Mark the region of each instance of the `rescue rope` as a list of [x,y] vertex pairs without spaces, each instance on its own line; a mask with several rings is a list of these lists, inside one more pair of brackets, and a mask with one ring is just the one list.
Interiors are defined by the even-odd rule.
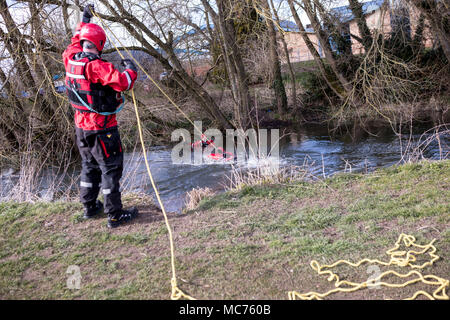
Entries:
[[[340,260],[330,265],[321,265],[315,260],[311,261],[311,267],[320,274],[329,274],[328,281],[336,280],[335,285],[337,288],[322,294],[314,292],[310,292],[303,294],[293,291],[288,292],[289,299],[294,300],[297,298],[308,300],[317,299],[321,299],[335,292],[352,292],[364,288],[376,285],[382,285],[388,287],[405,287],[411,284],[419,282],[438,286],[432,295],[422,290],[418,291],[411,297],[406,299],[415,299],[418,295],[423,295],[431,299],[450,299],[446,293],[445,288],[449,286],[449,281],[445,279],[432,275],[427,275],[423,276],[420,272],[414,270],[406,274],[400,274],[394,271],[387,271],[370,281],[359,283],[344,280],[340,280],[338,275],[329,270],[322,270],[325,268],[333,268],[340,264],[345,264],[356,267],[364,263],[377,263],[385,266],[396,265],[402,267],[409,267],[413,269],[421,269],[434,263],[440,257],[435,254],[436,249],[433,245],[435,238],[427,245],[422,246],[415,243],[416,239],[412,235],[401,234],[396,242],[394,247],[386,252],[391,258],[389,262],[385,262],[375,259],[363,259],[357,263],[353,263],[346,260]],[[191,300],[196,299],[184,293],[177,285],[177,281],[175,259],[175,251],[172,231],[167,214],[151,172],[142,131],[141,121],[133,88],[131,92],[138,125],[138,130],[145,161],[147,172],[164,216],[165,223],[168,231],[170,247],[172,276],[171,281],[171,299],[176,300],[183,298]],[[112,31],[95,12],[91,11],[95,17],[97,17],[101,23],[114,37],[137,65],[147,76],[159,90],[183,115],[196,129],[200,132],[194,123],[145,70],[142,66],[133,56]],[[377,283],[384,277],[391,274],[404,278],[417,274],[418,278],[408,281],[402,284],[392,284],[383,282]],[[420,266],[411,263],[416,261],[416,255],[424,253],[431,248],[429,255],[433,258]],[[398,250],[402,241],[408,247],[412,246],[423,249],[420,251],[409,250],[408,252]],[[111,39],[109,40],[123,60],[123,55]],[[342,288],[341,285],[347,285],[351,288]]]
[[141,144],[143,151],[146,166],[148,175],[150,177],[151,183],[156,195],[159,204],[160,204],[164,217],[166,226],[169,234],[169,238],[171,255],[171,259],[172,277],[171,282],[172,290],[171,299],[176,300],[183,298],[194,300],[191,296],[184,294],[177,286],[177,281],[175,265],[175,255],[174,250],[173,237],[171,227],[166,213],[165,208],[161,199],[156,185],[153,178],[150,168],[147,156],[146,148],[144,142],[143,136],[143,132],[141,126],[141,122],[137,105],[135,97],[134,89],[132,89],[131,92],[137,119],[138,129]]
[[[132,88],[131,93],[135,111],[137,120],[139,136],[144,156],[145,163],[148,175],[164,217],[165,222],[169,237],[171,260],[171,269],[172,273],[171,284],[171,299],[176,300],[183,298],[191,300],[195,300],[196,299],[186,294],[178,288],[177,281],[175,259],[175,251],[172,231],[166,211],[155,182],[152,175],[148,159],[141,125],[141,121],[134,92],[134,88]],[[104,28],[106,27],[109,31],[125,50],[128,54],[136,63],[139,67],[156,86],[183,115],[195,126],[195,125],[187,116],[176,104],[162,89],[156,82],[144,69],[141,65],[122,44],[117,37],[108,26],[106,26],[100,17],[96,13],[91,10],[94,16],[98,18]],[[122,59],[125,59],[123,55],[111,39],[109,39],[111,44],[112,44]]]
[[[405,274],[401,274],[393,270],[389,270],[382,273],[375,278],[360,283],[345,280],[341,280],[337,273],[330,270],[323,270],[334,268],[339,265],[344,264],[348,265],[352,267],[357,267],[365,263],[387,266],[391,266],[408,267],[412,269],[422,269],[433,264],[440,257],[435,254],[436,248],[433,244],[436,239],[433,239],[428,245],[418,245],[414,236],[401,233],[393,248],[390,249],[385,253],[391,257],[388,263],[377,259],[363,259],[356,263],[345,260],[339,260],[330,265],[321,265],[315,260],[311,261],[310,266],[320,275],[328,275],[327,281],[331,281],[336,280],[334,284],[336,288],[324,293],[311,292],[301,293],[294,291],[288,292],[289,299],[294,300],[298,298],[304,300],[322,299],[332,294],[339,292],[353,292],[364,288],[368,288],[378,286],[383,286],[393,288],[403,288],[409,285],[421,282],[429,285],[438,286],[431,295],[424,290],[420,290],[414,293],[414,295],[403,300],[411,300],[416,299],[419,295],[423,295],[432,300],[450,300],[445,288],[449,287],[449,281],[434,275],[425,275],[415,270],[413,270]],[[415,275],[415,278],[400,284],[383,282],[380,280],[390,275],[393,275],[402,278],[407,278]],[[420,265],[412,264],[417,260],[416,255],[424,254],[429,250],[428,254],[431,260]],[[421,249],[420,251],[411,250],[407,251],[398,250],[402,242],[407,247],[413,247]]]

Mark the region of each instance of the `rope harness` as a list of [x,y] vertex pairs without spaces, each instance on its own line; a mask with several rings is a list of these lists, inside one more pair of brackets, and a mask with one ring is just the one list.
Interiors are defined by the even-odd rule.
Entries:
[[[315,260],[311,261],[311,266],[320,275],[324,274],[329,275],[328,281],[336,280],[335,285],[336,289],[331,290],[325,293],[310,292],[302,294],[295,291],[288,292],[289,299],[294,300],[297,298],[306,300],[321,299],[331,294],[338,292],[351,292],[376,285],[381,285],[396,288],[405,287],[411,284],[419,282],[426,284],[439,286],[432,295],[422,290],[416,292],[413,296],[407,299],[413,299],[422,294],[430,299],[444,299],[448,301],[449,297],[446,293],[446,289],[449,285],[449,281],[434,275],[427,275],[423,276],[420,272],[413,270],[406,274],[400,274],[394,271],[387,271],[372,280],[359,283],[344,280],[340,280],[339,276],[330,270],[322,270],[333,268],[340,264],[346,264],[353,267],[357,267],[364,263],[374,263],[386,266],[396,265],[402,267],[409,267],[412,269],[421,269],[427,266],[431,266],[440,257],[435,254],[436,249],[433,245],[435,239],[428,244],[423,246],[415,243],[416,239],[410,235],[401,234],[396,242],[394,247],[386,252],[391,258],[389,262],[385,262],[377,260],[363,259],[357,263],[353,263],[346,260],[340,260],[331,265],[321,265]],[[139,136],[144,156],[147,172],[163,214],[169,237],[172,275],[171,282],[171,300],[177,300],[183,298],[191,300],[196,299],[186,294],[178,288],[177,281],[175,261],[175,251],[172,231],[167,214],[151,172],[150,168],[143,136],[140,117],[135,96],[134,89],[131,92],[137,120]],[[145,70],[118,38],[96,13],[91,10],[93,14],[100,22],[114,37],[130,57],[159,90],[199,132],[201,132],[183,111]],[[403,278],[413,275],[418,277],[402,284],[392,284],[383,282],[375,283],[390,274]],[[424,253],[430,249],[429,253],[431,260],[419,266],[411,263],[416,262],[416,255]],[[423,249],[420,251],[409,250],[408,252],[398,250],[402,241],[408,247],[412,246]],[[109,39],[112,44],[123,60],[123,55],[111,39]],[[347,284],[348,288],[340,287]]]
[[121,95],[121,100],[122,98],[123,102],[115,111],[111,112],[100,112],[95,110],[88,105],[80,96],[76,90],[76,89],[72,87],[72,83],[70,81],[70,88],[74,94],[75,94],[78,99],[83,105],[85,107],[91,112],[105,116],[107,116],[119,113],[123,108],[125,104],[126,100],[124,95]]

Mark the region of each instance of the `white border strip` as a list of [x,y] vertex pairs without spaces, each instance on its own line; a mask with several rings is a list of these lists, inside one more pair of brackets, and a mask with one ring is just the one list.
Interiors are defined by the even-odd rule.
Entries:
[[69,59],[69,61],[68,59],[69,64],[80,66],[82,66],[86,65],[86,62],[82,62],[74,61]]
[[92,183],[81,181],[80,184],[81,187],[89,188],[93,188],[93,183]]
[[84,75],[75,75],[70,73],[66,73],[66,76],[71,78],[78,79],[85,79]]

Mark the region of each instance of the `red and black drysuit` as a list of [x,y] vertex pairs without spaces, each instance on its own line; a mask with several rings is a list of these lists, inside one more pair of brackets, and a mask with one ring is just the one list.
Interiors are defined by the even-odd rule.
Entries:
[[74,92],[74,89],[86,104],[98,112],[114,112],[122,102],[119,92],[131,89],[137,77],[137,73],[130,69],[125,69],[123,73],[118,71],[113,64],[101,59],[98,55],[83,52],[79,37],[80,30],[85,23],[80,22],[76,28],[76,32],[70,44],[64,52],[63,57],[66,73],[66,81],[67,93],[71,104],[75,109],[76,140],[82,159],[82,166],[80,188],[80,200],[87,207],[95,205],[100,189],[100,182],[104,197],[104,212],[111,215],[122,210],[120,187],[120,181],[123,170],[123,152],[115,114],[106,116],[93,112],[86,108]]

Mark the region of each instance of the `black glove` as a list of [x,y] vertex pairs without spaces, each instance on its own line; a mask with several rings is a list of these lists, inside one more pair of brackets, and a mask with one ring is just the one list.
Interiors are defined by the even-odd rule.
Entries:
[[121,64],[121,65],[127,69],[130,69],[136,72],[138,71],[136,66],[131,59],[122,59]]
[[90,5],[86,5],[84,9],[83,14],[82,22],[85,23],[89,23],[91,18],[93,17],[92,11],[93,13],[94,11],[94,5],[92,4],[88,4]]

